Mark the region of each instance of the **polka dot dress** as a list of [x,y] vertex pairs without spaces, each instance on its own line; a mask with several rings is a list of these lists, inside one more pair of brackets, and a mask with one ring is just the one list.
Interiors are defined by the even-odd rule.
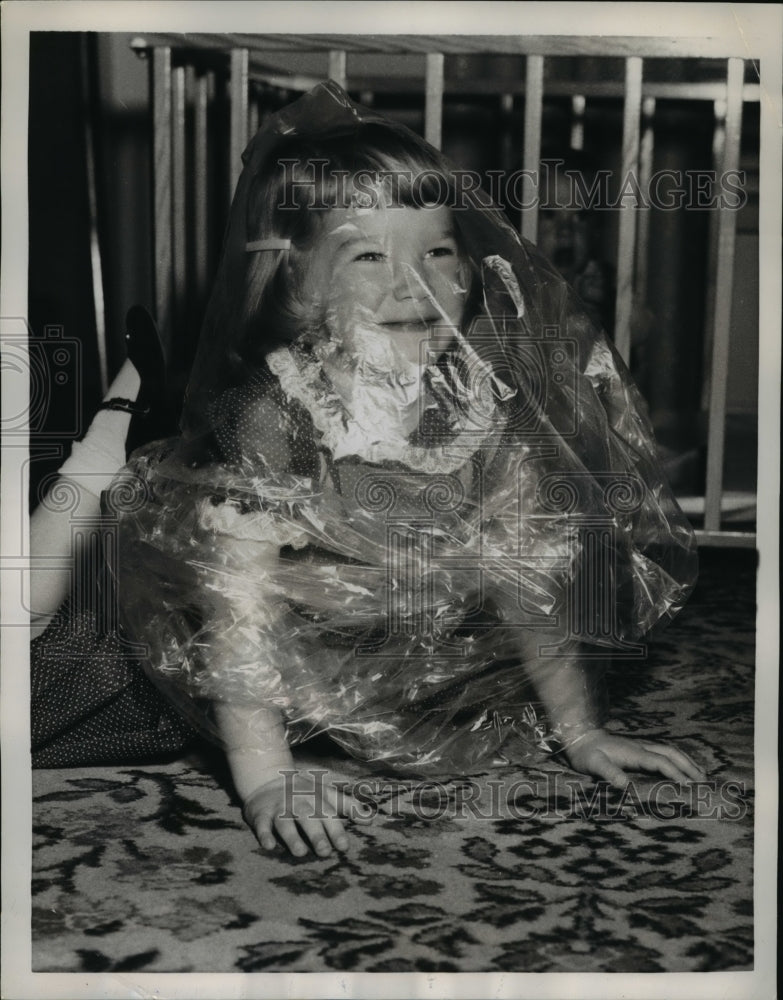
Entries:
[[117,630],[101,628],[94,613],[75,610],[66,602],[46,631],[31,643],[31,722],[33,767],[48,768],[150,762],[172,755],[185,748],[195,735],[143,673],[137,653]]
[[319,463],[312,419],[302,405],[295,400],[286,398],[276,378],[266,369],[255,371],[246,384],[226,391],[217,401],[212,417],[222,460],[231,466],[248,470],[284,470],[293,474],[311,477],[318,475]]

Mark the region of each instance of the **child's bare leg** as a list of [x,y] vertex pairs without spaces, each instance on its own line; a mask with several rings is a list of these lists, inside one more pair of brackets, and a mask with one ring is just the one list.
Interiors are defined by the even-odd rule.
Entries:
[[[30,576],[31,634],[33,638],[43,632],[68,594],[78,553],[72,550],[71,524],[74,514],[83,519],[99,518],[100,510],[100,495],[125,462],[125,445],[131,418],[130,413],[114,410],[99,410],[82,440],[73,444],[70,456],[59,470],[60,481],[69,485],[78,493],[77,509],[56,510],[44,500],[31,515],[30,530],[31,572]],[[105,399],[120,398],[135,400],[139,394],[140,378],[133,365],[126,361],[106,394]],[[50,488],[49,495],[57,488],[56,484]],[[44,561],[49,565],[42,567]]]
[[602,779],[617,787],[625,787],[629,780],[625,769],[660,774],[678,783],[707,780],[704,771],[685,753],[667,744],[610,734],[600,724],[595,693],[591,685],[590,671],[577,654],[553,657],[542,656],[542,648],[553,643],[552,637],[542,633],[525,634],[522,644],[522,661],[547,713],[554,732],[562,741],[566,758],[574,769]]

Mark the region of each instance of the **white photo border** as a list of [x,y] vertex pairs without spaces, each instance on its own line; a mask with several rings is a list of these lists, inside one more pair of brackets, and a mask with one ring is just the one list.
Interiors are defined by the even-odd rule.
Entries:
[[[29,751],[29,642],[25,627],[0,628],[2,677],[3,827],[3,995],[10,998],[209,997],[506,997],[655,998],[774,997],[776,992],[778,563],[778,524],[781,328],[781,49],[783,4],[620,3],[401,2],[167,2],[17,1],[2,4],[2,269],[0,273],[0,318],[17,320],[27,315],[27,130],[29,34],[34,31],[301,33],[302,23],[313,33],[395,33],[403,22],[407,34],[562,34],[566,24],[569,34],[746,38],[749,52],[761,53],[760,292],[759,470],[758,475],[759,548],[755,757],[758,794],[755,849],[755,968],[747,972],[624,975],[496,973],[484,974],[178,974],[142,973],[71,974],[31,973],[30,904],[31,846],[31,777]],[[17,621],[23,605],[22,543],[28,528],[27,499],[17,488],[27,451],[4,442],[2,489],[2,604],[0,622]],[[3,367],[3,413],[23,413],[28,405],[26,382]]]

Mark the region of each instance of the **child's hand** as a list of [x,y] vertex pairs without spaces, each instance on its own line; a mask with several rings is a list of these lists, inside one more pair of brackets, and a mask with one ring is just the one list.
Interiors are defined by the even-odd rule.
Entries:
[[678,783],[706,780],[706,774],[690,757],[672,746],[613,735],[602,729],[593,729],[565,749],[565,756],[574,769],[605,780],[615,787],[624,788],[629,780],[623,768],[660,774]]
[[323,769],[296,769],[278,710],[254,705],[240,706],[219,701],[214,707],[221,736],[227,747],[226,754],[235,789],[243,805],[243,815],[264,848],[273,849],[276,845],[276,833],[296,857],[306,855],[309,844],[320,857],[329,855],[333,847],[343,851],[348,845],[340,816],[348,816],[356,822],[369,822],[373,813],[328,777],[328,772]]
[[339,817],[350,817],[353,821],[368,823],[372,817],[371,811],[342,789],[330,781],[323,770],[297,770],[292,768],[272,774],[244,800],[243,814],[263,847],[270,850],[276,847],[275,832],[294,855],[300,857],[306,854],[309,846],[321,857],[329,855],[333,849],[346,850],[348,843],[343,824]]

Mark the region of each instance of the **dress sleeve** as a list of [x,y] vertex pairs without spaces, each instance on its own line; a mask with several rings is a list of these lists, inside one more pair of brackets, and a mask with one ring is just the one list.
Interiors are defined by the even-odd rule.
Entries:
[[223,461],[246,475],[278,473],[290,473],[306,476],[317,476],[318,459],[312,431],[312,423],[300,404],[286,398],[273,376],[267,372],[256,372],[244,385],[232,388],[223,393],[216,402],[213,415],[215,434]]

